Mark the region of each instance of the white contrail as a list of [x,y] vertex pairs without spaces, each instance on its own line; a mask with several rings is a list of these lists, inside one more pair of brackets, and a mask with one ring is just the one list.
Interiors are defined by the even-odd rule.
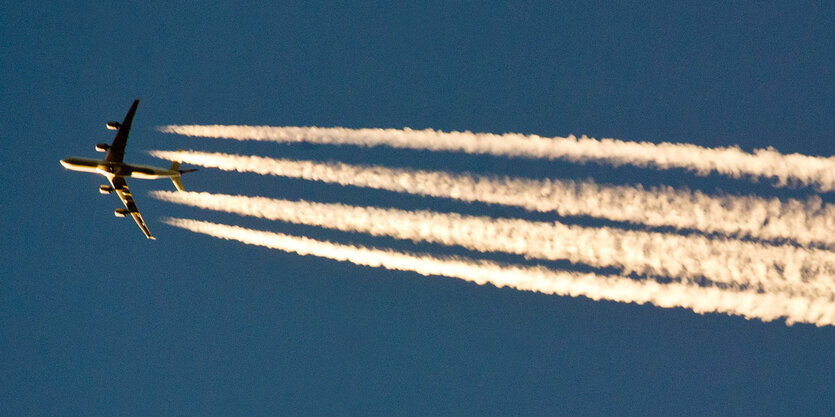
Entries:
[[151,151],[151,156],[225,170],[265,174],[453,199],[469,202],[480,202],[521,207],[528,210],[545,212],[554,211],[563,216],[585,215],[642,225],[673,227],[680,230],[696,230],[733,236],[747,236],[768,240],[788,239],[803,245],[817,244],[835,248],[835,205],[821,203],[820,197],[806,201],[790,200],[783,202],[775,198],[769,200],[755,197],[723,196],[714,197],[698,192],[681,191],[668,187],[645,189],[641,187],[599,185],[589,181],[582,182],[489,177],[452,174],[440,171],[430,171],[293,160],[190,151]]
[[208,209],[295,223],[407,240],[456,245],[482,252],[501,252],[548,260],[566,260],[599,268],[616,267],[627,273],[695,280],[704,277],[711,281],[746,288],[754,288],[800,295],[835,296],[835,252],[797,248],[789,245],[766,245],[732,239],[709,239],[699,235],[687,236],[639,231],[630,231],[607,227],[592,228],[553,223],[474,216],[426,211],[408,211],[388,208],[360,207],[334,203],[321,203],[207,193],[154,191],[151,195],[161,200]]
[[598,140],[586,137],[548,138],[538,136],[509,133],[501,135],[485,133],[459,132],[443,132],[430,129],[423,130],[322,128],[318,127],[282,127],[227,125],[170,125],[160,127],[159,131],[189,136],[283,142],[303,142],[325,144],[372,146],[386,145],[391,147],[437,151],[449,151],[502,156],[569,160],[575,162],[595,161],[615,166],[626,165],[662,169],[682,168],[704,175],[714,172],[736,178],[745,177],[775,179],[782,185],[797,183],[813,187],[826,192],[835,190],[835,157],[816,157],[797,153],[783,154],[771,148],[755,150],[752,154],[735,147],[707,148],[691,144],[633,142],[611,139]]
[[423,275],[433,275],[459,278],[480,284],[490,283],[496,286],[561,295],[582,296],[592,299],[642,304],[647,303],[666,308],[684,307],[701,314],[715,312],[771,321],[784,316],[788,325],[797,322],[822,326],[835,324],[835,303],[828,299],[809,298],[744,290],[735,290],[676,283],[663,284],[652,280],[638,281],[623,277],[552,270],[537,266],[507,265],[485,260],[413,254],[330,242],[187,219],[170,218],[162,220],[173,226],[223,239],[236,240],[247,244],[267,247],[301,255],[312,255],[366,266],[381,267],[392,270],[411,271]]

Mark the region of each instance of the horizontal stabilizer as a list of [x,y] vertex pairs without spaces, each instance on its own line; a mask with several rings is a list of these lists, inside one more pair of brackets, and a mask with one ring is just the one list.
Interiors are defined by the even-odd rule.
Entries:
[[182,183],[181,178],[180,176],[173,176],[175,177],[171,177],[171,179],[175,187],[178,191],[185,191],[184,187]]

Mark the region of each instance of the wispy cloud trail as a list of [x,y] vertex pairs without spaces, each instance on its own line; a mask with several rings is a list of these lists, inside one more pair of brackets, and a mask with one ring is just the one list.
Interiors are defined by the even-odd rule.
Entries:
[[797,294],[835,297],[835,252],[802,249],[788,245],[772,246],[730,239],[710,239],[696,235],[692,236],[623,230],[609,227],[593,228],[562,224],[424,211],[408,211],[390,208],[360,207],[334,203],[323,203],[207,193],[154,191],[151,195],[161,200],[208,209],[287,222],[414,241],[423,241],[451,246],[455,245],[482,252],[501,252],[548,260],[566,260],[599,268],[612,267],[620,268],[624,273],[677,278],[689,281],[705,278],[716,283]]
[[821,191],[827,192],[835,190],[835,157],[818,157],[799,154],[783,154],[773,149],[759,149],[750,154],[736,147],[706,148],[691,144],[632,142],[613,139],[594,139],[586,137],[549,138],[533,135],[460,132],[443,132],[434,130],[362,129],[307,127],[282,127],[227,125],[170,125],[159,127],[160,131],[189,136],[282,142],[301,142],[344,145],[379,146],[437,151],[447,151],[502,156],[569,160],[575,162],[593,161],[616,166],[625,165],[661,169],[682,168],[704,176],[713,172],[737,178],[750,177],[776,180],[781,185],[795,183],[814,187]]
[[617,276],[557,271],[535,266],[507,265],[485,260],[412,254],[388,250],[341,244],[208,222],[186,219],[170,218],[162,220],[173,226],[223,239],[240,241],[246,244],[262,246],[301,255],[309,255],[350,262],[359,265],[414,272],[423,275],[434,275],[458,278],[480,284],[490,283],[497,286],[559,295],[582,296],[592,299],[642,304],[647,303],[666,308],[683,307],[701,314],[715,312],[769,321],[784,317],[788,324],[799,322],[822,326],[835,324],[835,304],[829,299],[801,297],[744,290],[723,289],[715,287],[703,287],[681,283],[661,283],[650,280],[639,281]]
[[767,240],[789,239],[803,245],[817,244],[829,247],[835,246],[835,205],[822,203],[819,198],[806,201],[769,199],[747,196],[716,196],[664,187],[645,189],[641,187],[599,185],[589,181],[540,180],[462,175],[436,171],[397,169],[382,167],[291,160],[262,157],[188,151],[181,152],[150,151],[156,157],[231,171],[250,172],[429,196],[518,207],[533,211],[547,212],[553,211],[563,216],[585,215],[640,225],[672,227],[681,230],[695,230],[732,236],[747,236]]

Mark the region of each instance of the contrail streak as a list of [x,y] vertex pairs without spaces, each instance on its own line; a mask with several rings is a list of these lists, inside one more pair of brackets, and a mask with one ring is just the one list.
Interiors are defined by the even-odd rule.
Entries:
[[767,240],[789,239],[803,245],[815,244],[835,248],[835,205],[822,203],[819,198],[804,201],[731,196],[709,196],[702,193],[676,190],[671,187],[649,188],[622,186],[602,186],[590,181],[583,182],[490,177],[452,174],[440,171],[411,170],[337,163],[328,163],[190,151],[150,151],[156,157],[231,171],[250,172],[429,196],[520,207],[528,210],[544,212],[554,211],[563,216],[585,215],[641,225],[672,227],[681,230],[697,230],[707,233],[718,233],[730,236],[747,236]]
[[714,172],[736,178],[748,177],[774,179],[781,185],[797,183],[826,192],[835,190],[835,157],[818,157],[799,154],[783,154],[771,148],[755,150],[752,154],[735,147],[706,148],[691,144],[632,142],[613,139],[598,140],[586,137],[548,138],[538,136],[509,133],[501,135],[485,133],[459,132],[443,132],[430,129],[424,130],[323,128],[319,127],[286,127],[223,125],[170,125],[160,127],[159,131],[189,136],[282,142],[303,142],[323,144],[377,146],[437,151],[447,151],[502,156],[568,160],[574,162],[594,161],[614,166],[629,165],[645,168],[668,169],[681,168],[705,175]]
[[425,276],[434,275],[458,278],[481,284],[490,283],[498,287],[507,287],[550,294],[586,297],[595,300],[608,300],[620,302],[649,303],[665,308],[684,307],[701,314],[715,312],[769,321],[785,317],[787,324],[798,322],[815,324],[819,326],[832,325],[835,320],[835,303],[827,299],[799,297],[780,294],[760,293],[748,290],[735,290],[676,283],[663,284],[652,280],[637,281],[624,277],[550,270],[539,266],[506,265],[486,260],[413,254],[330,242],[187,219],[170,218],[162,220],[173,226],[223,239],[240,241],[246,244],[262,246],[300,255],[310,255],[353,263],[359,265],[414,272]]
[[150,195],[161,200],[208,209],[345,231],[393,237],[398,239],[455,245],[482,252],[501,252],[548,260],[566,260],[599,268],[616,267],[628,273],[693,280],[704,277],[711,281],[746,288],[752,287],[795,294],[835,297],[835,252],[802,249],[787,245],[775,246],[724,239],[710,239],[700,236],[685,236],[639,231],[629,231],[606,227],[594,228],[516,219],[503,219],[426,211],[408,211],[388,208],[358,207],[335,203],[321,203],[207,193],[154,191]]

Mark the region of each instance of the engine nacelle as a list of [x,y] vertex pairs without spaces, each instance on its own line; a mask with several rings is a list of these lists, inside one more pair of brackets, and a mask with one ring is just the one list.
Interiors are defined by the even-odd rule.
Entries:
[[100,143],[95,146],[96,151],[99,152],[106,152],[110,149],[110,145],[109,145],[105,143]]
[[103,194],[109,194],[113,192],[114,190],[114,188],[110,186],[106,185],[101,185],[99,189],[100,193]]
[[125,217],[129,214],[128,210],[127,210],[123,208],[120,208],[115,210],[114,214],[116,217],[123,218]]
[[106,124],[107,129],[112,130],[118,130],[121,126],[121,124],[115,121],[108,121]]

